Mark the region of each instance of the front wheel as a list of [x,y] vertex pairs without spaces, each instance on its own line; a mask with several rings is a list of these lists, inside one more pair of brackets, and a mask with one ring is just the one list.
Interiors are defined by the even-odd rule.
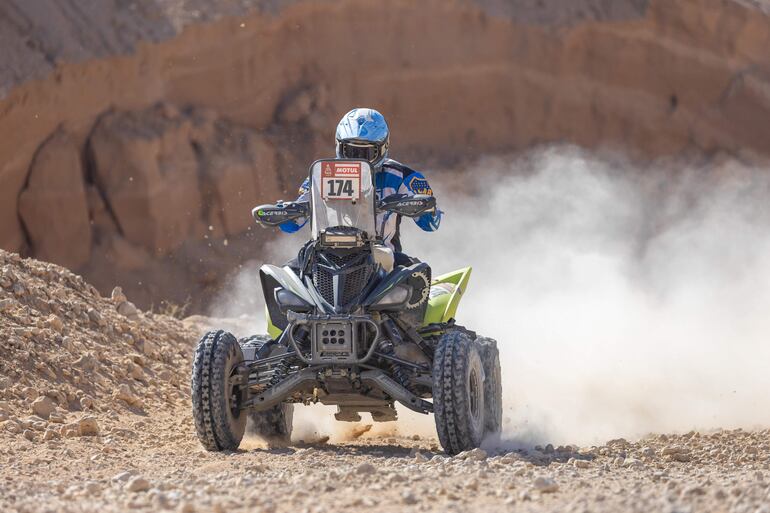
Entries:
[[[248,415],[249,421],[247,425],[248,432],[271,441],[285,443],[289,442],[292,430],[294,408],[292,404],[282,403],[264,411],[252,412]],[[249,360],[256,360],[270,356],[270,345],[272,341],[268,335],[255,335],[238,340],[242,350]]]
[[[435,353],[433,367],[433,393],[434,415],[440,443],[447,453],[452,454],[479,447],[486,436],[499,429],[498,413],[501,393],[500,387],[494,385],[494,364],[489,365],[490,360],[486,345],[483,340],[475,340],[466,333],[458,330],[446,333],[439,339]],[[499,360],[497,360],[497,375],[499,384]]]
[[243,362],[244,358],[237,340],[232,334],[221,330],[208,332],[200,341],[196,349],[193,364],[191,385],[193,414],[198,438],[206,449],[212,451],[237,450],[244,435],[246,423],[246,415],[240,408],[243,395],[235,377],[236,368]]

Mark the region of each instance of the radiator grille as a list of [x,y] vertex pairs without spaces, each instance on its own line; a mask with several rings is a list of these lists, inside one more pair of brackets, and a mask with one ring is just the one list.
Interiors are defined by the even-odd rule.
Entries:
[[368,283],[371,276],[371,266],[365,265],[359,267],[351,272],[344,275],[344,284],[342,288],[342,293],[341,304],[345,305],[352,301],[357,296],[361,293]]
[[[352,302],[366,287],[373,274],[374,266],[369,263],[368,254],[354,253],[343,255],[337,255],[330,253],[318,254],[318,259],[313,267],[312,277],[314,286],[323,299],[328,303],[335,306],[344,306]],[[334,276],[338,276],[339,298],[335,304],[334,289]]]
[[334,291],[333,274],[329,271],[318,266],[313,273],[313,282],[316,289],[325,301],[333,305],[334,303]]

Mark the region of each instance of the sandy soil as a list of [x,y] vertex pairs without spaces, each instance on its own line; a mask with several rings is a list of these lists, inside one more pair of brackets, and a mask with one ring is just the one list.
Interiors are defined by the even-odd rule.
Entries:
[[767,482],[770,432],[721,432],[670,437],[659,435],[634,443],[619,440],[594,448],[564,448],[507,452],[477,451],[449,459],[437,450],[436,440],[366,435],[340,443],[314,443],[272,448],[257,439],[247,439],[239,452],[227,454],[206,453],[197,442],[187,407],[180,405],[169,412],[147,416],[117,411],[100,422],[100,435],[36,442],[3,436],[0,454],[0,511],[125,511],[129,510],[322,512],[348,508],[377,507],[379,511],[694,511],[766,511],[770,495]]
[[402,426],[344,425],[330,441],[321,432],[280,448],[258,439],[248,438],[237,453],[207,453],[197,441],[190,413],[188,372],[197,330],[174,319],[136,311],[118,289],[107,299],[77,276],[61,268],[0,251],[0,505],[1,512],[223,511],[308,512],[372,508],[382,511],[723,511],[770,512],[770,432],[720,431],[672,436],[653,435],[638,441],[613,440],[600,447],[527,447],[510,450],[511,442],[498,443],[450,458],[441,453],[436,438],[413,436]]

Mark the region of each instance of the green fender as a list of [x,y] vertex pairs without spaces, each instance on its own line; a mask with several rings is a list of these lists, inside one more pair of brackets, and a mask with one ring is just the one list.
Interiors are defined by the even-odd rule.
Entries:
[[275,326],[272,321],[266,305],[265,308],[265,314],[267,326],[267,333],[272,339],[276,340],[282,335],[282,330]]
[[471,274],[472,268],[469,267],[436,277],[433,281],[431,286],[428,305],[424,319],[424,325],[447,322],[451,319],[455,317],[460,300],[466,289]]

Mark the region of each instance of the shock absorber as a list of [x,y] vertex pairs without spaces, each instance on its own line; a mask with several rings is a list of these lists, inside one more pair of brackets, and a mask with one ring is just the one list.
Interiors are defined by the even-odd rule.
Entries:
[[[409,389],[410,385],[409,377],[405,369],[399,364],[392,361],[388,360],[388,366],[392,374],[399,383],[406,388]],[[388,339],[380,341],[380,352],[385,355],[395,357],[395,352],[393,342]]]
[[284,358],[278,363],[274,367],[274,372],[268,384],[268,387],[274,386],[283,380],[288,374],[292,366],[296,359],[296,357],[293,356]]
[[[299,360],[296,356],[288,356],[284,358],[274,366],[274,372],[269,381],[268,387],[276,385],[287,376],[293,364]],[[306,327],[300,326],[295,334],[296,340],[300,349],[301,350],[306,344],[306,340],[309,335],[309,332]]]

